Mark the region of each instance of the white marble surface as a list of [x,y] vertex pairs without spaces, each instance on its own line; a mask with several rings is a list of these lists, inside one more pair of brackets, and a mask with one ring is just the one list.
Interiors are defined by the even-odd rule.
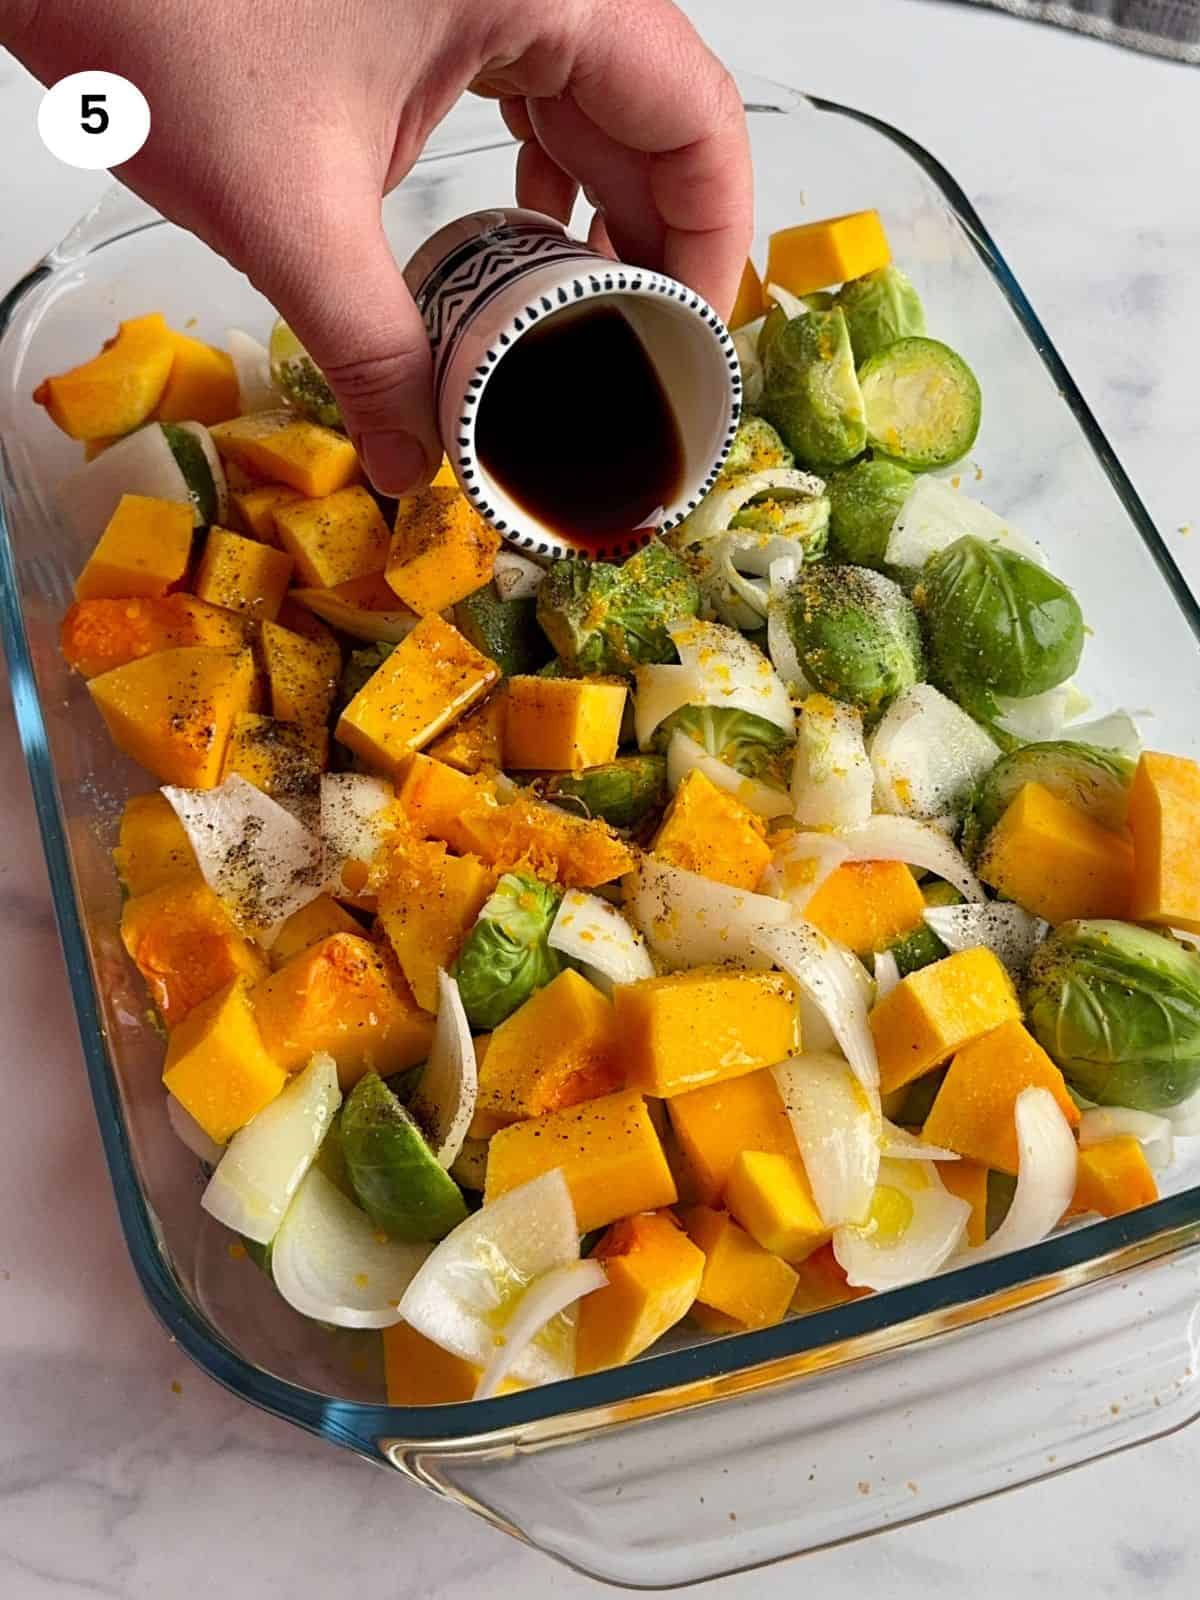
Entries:
[[[0,715],[0,924],[5,934],[0,980],[4,1113],[0,1120],[0,1594],[13,1600],[174,1600],[201,1587],[234,1600],[305,1600],[362,1589],[381,1596],[583,1595],[593,1588],[439,1502],[227,1397],[169,1344],[141,1300],[120,1237],[84,1081],[28,791],[7,706]],[[1200,331],[1195,266],[1200,257],[1200,74],[992,14],[923,0],[842,0],[824,10],[786,0],[692,0],[689,7],[718,49],[750,68],[873,110],[906,128],[948,162],[988,222],[1178,557],[1199,583],[1200,512],[1195,464]],[[791,1595],[800,1584],[828,1600],[867,1592],[897,1600],[970,1591],[975,1600],[1054,1591],[1061,1596],[1184,1597],[1200,1588],[1200,1430],[1188,1431],[1135,1452],[948,1516],[721,1586],[728,1598]],[[99,179],[59,168],[36,141],[36,91],[9,59],[0,56],[0,280],[7,284],[51,243],[98,192]]]

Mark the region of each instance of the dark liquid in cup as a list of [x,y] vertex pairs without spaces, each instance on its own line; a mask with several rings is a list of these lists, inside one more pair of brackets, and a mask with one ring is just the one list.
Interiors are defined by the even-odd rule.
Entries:
[[648,533],[681,489],[684,466],[683,444],[675,414],[656,371],[635,329],[616,307],[601,305],[563,311],[524,333],[500,361],[481,394],[476,429],[476,446],[481,466],[525,512],[582,553],[637,541],[639,530]]

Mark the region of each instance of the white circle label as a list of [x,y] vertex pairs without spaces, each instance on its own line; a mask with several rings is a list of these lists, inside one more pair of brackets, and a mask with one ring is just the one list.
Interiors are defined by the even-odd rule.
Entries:
[[51,87],[42,98],[37,117],[39,135],[49,151],[62,162],[76,168],[96,170],[115,167],[132,158],[144,145],[150,130],[150,108],[144,95],[132,82],[117,74],[104,71],[85,71],[66,76]]

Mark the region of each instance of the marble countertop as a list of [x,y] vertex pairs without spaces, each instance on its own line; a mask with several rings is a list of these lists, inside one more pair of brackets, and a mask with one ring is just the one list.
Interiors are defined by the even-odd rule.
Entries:
[[[0,1594],[15,1600],[174,1600],[201,1585],[232,1600],[306,1600],[363,1587],[385,1596],[584,1596],[594,1587],[434,1499],[230,1398],[169,1343],[142,1300],[121,1241],[85,1082],[24,770],[7,701],[0,713],[0,803],[7,821],[0,853],[0,1013],[5,1112],[0,1121]],[[753,0],[733,11],[718,0],[692,0],[688,7],[717,49],[750,69],[871,110],[907,129],[950,165],[993,232],[1185,570],[1200,585],[1200,492],[1195,468],[1200,329],[1194,266],[1200,258],[1200,75],[990,12],[925,0],[845,0],[826,8]],[[1200,1586],[1200,1428],[969,1509],[722,1585],[723,1597],[783,1597],[801,1584],[828,1600],[867,1592],[896,1600],[968,1591],[978,1600],[1053,1590],[1064,1596],[1191,1596]],[[0,281],[11,283],[99,193],[104,177],[62,169],[37,142],[35,88],[9,58],[0,56]]]

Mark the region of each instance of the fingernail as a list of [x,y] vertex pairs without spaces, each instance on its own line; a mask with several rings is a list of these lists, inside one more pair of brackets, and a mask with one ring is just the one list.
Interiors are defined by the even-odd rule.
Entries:
[[372,483],[379,492],[394,496],[405,493],[428,476],[428,463],[423,446],[415,436],[400,430],[365,433],[357,442],[359,452]]

